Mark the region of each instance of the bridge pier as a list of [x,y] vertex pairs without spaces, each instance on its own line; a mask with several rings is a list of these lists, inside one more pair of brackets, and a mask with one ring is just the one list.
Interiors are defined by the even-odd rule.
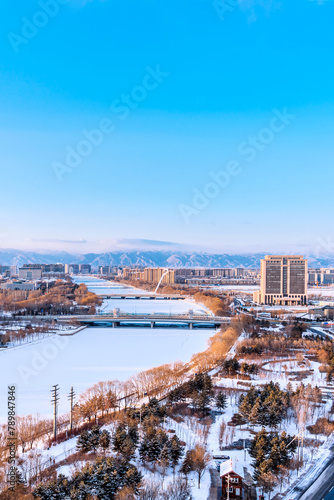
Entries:
[[189,329],[191,329],[192,331],[193,327],[193,323],[189,322]]
[[155,327],[155,323],[153,320],[151,323],[151,328],[154,328]]

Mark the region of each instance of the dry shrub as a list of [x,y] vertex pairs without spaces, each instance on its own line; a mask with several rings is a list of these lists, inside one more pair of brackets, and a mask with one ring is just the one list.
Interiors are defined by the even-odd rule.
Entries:
[[334,423],[325,418],[318,418],[318,419],[315,424],[308,426],[307,429],[311,434],[313,434],[317,435],[322,434],[328,436],[334,431]]

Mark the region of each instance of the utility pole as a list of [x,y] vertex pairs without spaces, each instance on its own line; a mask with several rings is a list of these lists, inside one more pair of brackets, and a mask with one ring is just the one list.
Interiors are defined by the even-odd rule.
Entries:
[[51,392],[52,396],[51,403],[52,403],[54,408],[53,419],[53,435],[55,439],[57,436],[57,414],[59,399],[59,385],[57,384],[52,386],[52,388]]
[[70,402],[70,430],[72,430],[73,426],[73,413],[74,401],[75,393],[73,388],[72,386],[68,397],[68,398]]
[[230,498],[230,474],[228,474],[227,479],[228,479],[227,484],[228,485],[227,488],[227,500],[231,499]]

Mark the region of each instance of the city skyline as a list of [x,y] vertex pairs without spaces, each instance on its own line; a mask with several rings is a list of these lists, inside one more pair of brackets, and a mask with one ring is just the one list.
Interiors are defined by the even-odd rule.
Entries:
[[331,162],[332,152],[333,71],[330,62],[334,43],[329,23],[334,13],[334,2],[297,1],[292,5],[288,2],[230,2],[231,8],[223,14],[221,3],[202,0],[157,5],[144,0],[139,7],[131,0],[116,4],[110,1],[72,2],[59,1],[53,14],[45,14],[45,2],[21,1],[2,7],[6,12],[1,30],[1,87],[2,94],[0,128],[2,147],[0,158],[7,188],[1,198],[0,248],[60,250],[79,253],[98,252],[139,245],[148,249],[147,239],[160,248],[160,241],[188,247],[237,252],[258,251],[299,253],[334,250],[331,231],[331,200],[326,188],[334,179]]

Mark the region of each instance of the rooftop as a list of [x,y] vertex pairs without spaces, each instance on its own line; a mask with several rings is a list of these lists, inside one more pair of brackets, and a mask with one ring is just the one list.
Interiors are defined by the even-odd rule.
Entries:
[[234,462],[230,459],[225,461],[220,464],[220,477],[222,477],[228,474],[233,473],[234,473],[244,478],[244,467],[238,461],[234,461]]

